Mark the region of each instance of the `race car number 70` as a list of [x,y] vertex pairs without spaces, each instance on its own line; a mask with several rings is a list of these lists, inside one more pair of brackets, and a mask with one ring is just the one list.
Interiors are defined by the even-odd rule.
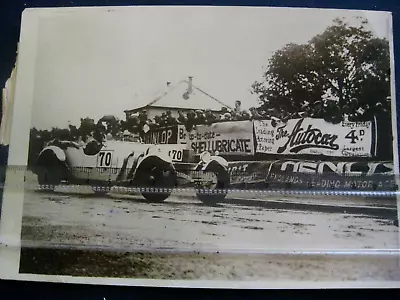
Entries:
[[97,164],[98,167],[110,167],[112,162],[112,155],[113,151],[100,151],[98,155]]
[[173,149],[175,150],[170,150],[168,154],[172,159],[174,161],[182,161],[183,157],[183,150],[179,150]]

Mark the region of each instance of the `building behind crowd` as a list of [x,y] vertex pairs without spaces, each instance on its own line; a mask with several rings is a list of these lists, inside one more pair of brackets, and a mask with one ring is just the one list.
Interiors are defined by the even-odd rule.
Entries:
[[232,108],[194,85],[193,84],[193,78],[189,76],[188,80],[182,80],[175,84],[167,83],[164,91],[154,99],[146,105],[127,110],[124,111],[127,119],[131,117],[132,115],[137,114],[141,111],[146,111],[149,119],[153,119],[156,115],[160,115],[165,112],[171,111],[173,117],[178,117],[178,111],[182,111],[186,114],[188,111],[193,110],[202,109],[200,110],[209,109],[215,112],[221,111],[222,106],[232,110]]

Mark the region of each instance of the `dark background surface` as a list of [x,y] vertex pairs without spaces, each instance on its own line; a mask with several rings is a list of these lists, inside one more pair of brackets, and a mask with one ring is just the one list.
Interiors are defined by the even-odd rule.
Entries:
[[[336,299],[359,299],[372,298],[400,299],[400,292],[396,290],[307,290],[301,291],[297,290],[247,291],[228,290],[159,288],[119,287],[82,285],[74,284],[60,284],[4,281],[0,282],[0,299],[101,299],[169,299],[176,298],[211,299],[252,299],[256,298],[271,299],[307,299],[311,298],[318,299],[325,297]],[[400,0],[286,0],[262,1],[258,0],[248,1],[231,0],[197,1],[179,1],[175,0],[165,1],[154,1],[90,0],[82,1],[48,0],[27,1],[17,0],[5,0],[0,3],[1,16],[0,21],[0,84],[2,88],[10,74],[15,62],[17,44],[19,37],[21,14],[24,9],[30,7],[61,7],[84,6],[169,5],[214,5],[279,6],[351,9],[380,10],[393,12],[394,37],[395,49],[395,60],[399,57],[400,49],[397,45],[400,41]],[[5,165],[7,156],[7,147],[0,146],[0,164]],[[396,79],[400,76],[400,66],[396,65]],[[399,93],[397,89],[395,97],[399,98]],[[399,107],[396,112],[399,114]]]

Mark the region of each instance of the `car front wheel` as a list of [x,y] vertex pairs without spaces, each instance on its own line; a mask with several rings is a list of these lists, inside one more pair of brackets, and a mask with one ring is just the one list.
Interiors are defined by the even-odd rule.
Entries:
[[196,194],[199,200],[208,205],[215,205],[221,202],[226,198],[227,194],[227,190],[230,184],[230,177],[228,172],[223,166],[216,164],[210,164],[205,170],[203,175],[206,179],[204,184],[197,189]]

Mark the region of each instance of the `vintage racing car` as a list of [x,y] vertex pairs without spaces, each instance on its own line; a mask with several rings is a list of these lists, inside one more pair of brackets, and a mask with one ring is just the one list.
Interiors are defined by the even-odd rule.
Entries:
[[192,151],[187,149],[185,145],[169,144],[162,144],[156,145],[139,142],[132,142],[113,140],[109,140],[99,144],[98,148],[67,141],[54,141],[48,144],[38,155],[33,171],[37,176],[39,184],[47,189],[52,189],[61,184],[76,185],[90,185],[96,193],[107,193],[112,186],[118,186],[127,187],[141,193],[145,199],[155,202],[165,201],[176,187],[190,186],[194,187],[198,198],[204,203],[213,204],[220,202],[226,197],[226,190],[229,186],[230,179],[227,168],[228,164],[226,160],[219,156],[205,152],[196,157]]

